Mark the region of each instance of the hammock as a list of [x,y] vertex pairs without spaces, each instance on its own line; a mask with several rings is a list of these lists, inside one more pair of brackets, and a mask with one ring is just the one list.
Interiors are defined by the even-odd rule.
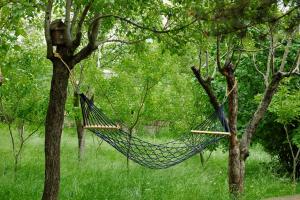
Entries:
[[[97,108],[91,100],[87,98],[84,94],[80,94],[80,99],[82,111],[84,128],[90,130],[117,150],[131,160],[145,167],[156,169],[168,168],[184,161],[196,154],[205,150],[208,146],[217,142],[226,136],[221,134],[197,134],[189,132],[184,134],[176,140],[161,144],[153,144],[131,135],[122,129],[121,126],[106,116],[101,109]],[[197,130],[204,130],[209,131],[222,130],[228,132],[229,130],[222,107],[219,110],[213,113],[200,124],[194,128]]]

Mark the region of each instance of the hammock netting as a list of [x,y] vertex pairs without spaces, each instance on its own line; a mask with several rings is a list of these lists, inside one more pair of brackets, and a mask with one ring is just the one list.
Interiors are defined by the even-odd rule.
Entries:
[[[134,136],[124,130],[115,122],[105,115],[101,109],[96,107],[93,102],[83,94],[80,95],[84,127],[90,130],[117,150],[131,160],[141,165],[149,168],[158,169],[167,168],[182,162],[196,154],[204,150],[209,146],[215,143],[226,136],[220,135],[198,134],[192,133],[190,131],[184,134],[175,140],[161,144],[154,144]],[[222,107],[218,111],[214,112],[193,129],[199,130],[214,131],[219,130],[228,132],[229,131]]]

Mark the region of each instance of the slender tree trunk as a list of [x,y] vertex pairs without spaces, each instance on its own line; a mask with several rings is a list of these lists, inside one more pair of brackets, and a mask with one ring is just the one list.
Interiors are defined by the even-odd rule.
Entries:
[[76,123],[77,132],[78,140],[78,160],[81,161],[83,159],[85,146],[84,130],[81,120],[77,120]]
[[231,135],[229,139],[229,151],[228,172],[228,176],[229,190],[232,198],[237,199],[239,195],[243,190],[243,180],[241,176],[241,169],[240,156],[239,141],[237,137],[237,123],[238,101],[238,92],[235,78],[233,69],[233,65],[228,65],[224,70],[224,74],[226,78],[228,89],[230,92],[228,98],[229,115],[228,119],[230,131]]
[[60,177],[60,147],[62,130],[64,119],[64,111],[67,95],[67,88],[68,84],[69,72],[60,60],[54,58],[53,63],[53,72],[51,84],[50,96],[46,119],[45,126],[45,175],[44,190],[42,198],[44,200],[58,200]]
[[[85,145],[84,130],[82,121],[80,117],[76,116],[75,119],[76,128],[77,132],[78,142],[78,160],[81,161],[83,157],[84,153]],[[79,94],[76,92],[74,92],[74,100],[73,104],[75,108],[78,108],[79,106]]]
[[293,173],[292,171],[293,175],[293,183],[294,187],[295,187],[297,183],[296,180],[296,172],[297,162],[295,158],[293,158]]

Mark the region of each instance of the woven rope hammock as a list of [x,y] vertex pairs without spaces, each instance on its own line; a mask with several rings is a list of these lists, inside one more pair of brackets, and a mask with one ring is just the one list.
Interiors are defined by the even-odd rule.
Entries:
[[[223,109],[221,108],[217,111],[213,113],[193,130],[183,135],[177,139],[163,144],[153,144],[132,135],[123,130],[117,123],[110,119],[103,113],[101,109],[97,108],[91,100],[87,98],[84,94],[80,94],[82,112],[84,127],[89,130],[108,143],[121,153],[130,159],[139,164],[146,167],[156,169],[168,168],[169,167],[178,164],[198,153],[205,150],[210,145],[214,144],[227,135],[229,130],[224,115]],[[207,133],[213,133],[211,134],[197,134],[200,133]],[[214,131],[219,130],[219,133]]]

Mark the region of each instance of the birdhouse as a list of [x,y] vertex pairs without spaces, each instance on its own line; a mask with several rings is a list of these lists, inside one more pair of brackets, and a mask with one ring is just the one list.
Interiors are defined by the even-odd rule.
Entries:
[[63,23],[61,19],[58,19],[54,21],[50,24],[50,30],[52,42],[53,47],[54,46],[62,46],[66,44],[66,34],[67,26]]

